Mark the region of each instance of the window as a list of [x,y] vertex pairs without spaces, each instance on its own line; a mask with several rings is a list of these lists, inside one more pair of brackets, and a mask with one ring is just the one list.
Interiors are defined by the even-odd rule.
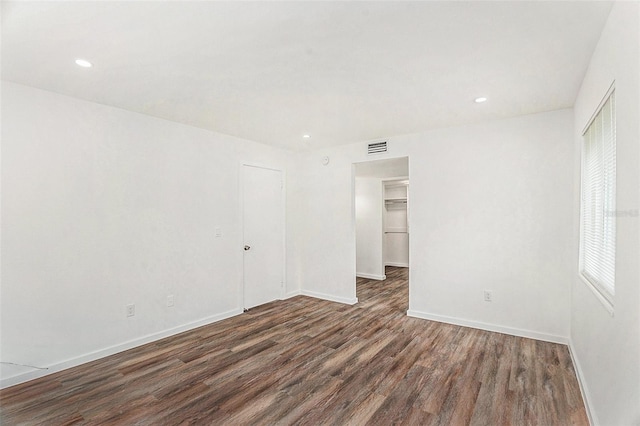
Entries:
[[612,87],[583,134],[581,197],[581,236],[580,259],[580,274],[593,288],[612,313],[615,289],[616,203],[616,147],[615,92]]

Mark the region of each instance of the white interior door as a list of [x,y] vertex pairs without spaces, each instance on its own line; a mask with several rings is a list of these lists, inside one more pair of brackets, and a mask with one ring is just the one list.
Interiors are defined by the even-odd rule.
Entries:
[[265,168],[243,165],[242,169],[243,183],[243,222],[244,252],[244,308],[248,309],[283,297],[284,273],[284,223],[282,171]]

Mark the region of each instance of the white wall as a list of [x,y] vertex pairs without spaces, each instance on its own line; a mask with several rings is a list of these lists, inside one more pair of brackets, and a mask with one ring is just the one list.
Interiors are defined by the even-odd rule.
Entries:
[[[567,341],[568,335],[572,251],[573,197],[573,119],[571,109],[457,128],[443,129],[417,135],[389,138],[389,152],[376,159],[409,156],[411,182],[410,253],[411,260],[410,311],[415,315],[527,335],[550,340]],[[303,247],[301,263],[304,271],[303,290],[326,294],[345,299],[355,296],[354,274],[355,241],[351,201],[353,194],[350,183],[352,163],[374,159],[366,154],[366,143],[359,143],[300,155],[307,189],[302,203],[309,207],[305,227],[312,235],[313,247]],[[489,303],[483,301],[483,289],[492,289],[494,301]],[[333,159],[326,167],[320,163],[325,154]]]
[[382,233],[383,229],[382,194],[382,180],[378,178],[355,178],[355,206],[356,228],[356,274],[361,277],[380,280],[384,280],[383,257],[383,242]]
[[[290,156],[283,151],[199,129],[5,82],[2,86],[2,236],[1,361],[51,368],[47,372],[2,365],[2,385],[7,385],[197,325],[241,312],[242,250],[238,179],[241,160],[286,169]],[[288,293],[299,291],[299,260],[292,253],[287,278]],[[136,315],[130,319],[125,316],[125,305],[136,304]],[[167,308],[165,300],[170,293],[175,296],[175,307]],[[289,198],[289,212],[294,219],[298,213]],[[215,227],[221,227],[223,237],[215,238]]]
[[[575,104],[575,153],[574,241],[572,264],[572,283],[571,345],[594,424],[599,425],[623,425],[640,424],[640,220],[638,216],[640,179],[640,116],[639,99],[640,53],[639,2],[618,2],[613,8],[593,56]],[[617,140],[616,201],[618,213],[616,235],[616,283],[613,317],[578,276],[579,220],[580,203],[579,197],[581,133],[614,79],[616,90]]]
[[[570,288],[567,284],[570,278],[573,177],[572,115],[570,109],[430,133],[416,149],[417,159],[411,157],[411,163],[423,165],[411,169],[411,246],[412,274],[410,311],[420,316],[462,323],[468,321],[487,324],[506,331],[554,341],[565,341],[568,336]],[[483,302],[484,289],[493,291],[493,302]]]
[[[296,175],[298,184],[305,189],[298,192],[297,204],[298,214],[291,225],[296,231],[296,243],[300,271],[302,271],[301,280],[302,293],[313,296],[344,303],[353,304],[357,302],[355,287],[356,263],[355,205],[354,200],[355,174],[350,156],[340,155],[331,156],[329,164],[325,166],[322,162],[323,152],[301,152],[297,157],[298,164]],[[339,149],[331,152],[340,153]]]

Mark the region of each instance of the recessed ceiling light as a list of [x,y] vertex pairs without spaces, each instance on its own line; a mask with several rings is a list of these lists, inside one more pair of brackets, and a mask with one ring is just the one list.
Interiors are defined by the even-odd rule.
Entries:
[[76,59],[75,62],[77,65],[83,67],[88,68],[92,67],[92,63],[86,60],[82,59]]
[[310,138],[310,135],[309,134],[305,134],[304,133],[303,138],[308,139]]
[[487,101],[487,98],[485,97],[479,97],[475,99],[475,103],[482,103]]

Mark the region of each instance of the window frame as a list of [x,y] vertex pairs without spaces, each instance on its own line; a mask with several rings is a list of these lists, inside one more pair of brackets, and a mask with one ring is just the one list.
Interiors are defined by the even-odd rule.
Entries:
[[[617,112],[615,106],[616,101],[614,80],[585,126],[581,134],[581,159],[580,182],[580,212],[579,257],[579,268],[578,272],[580,277],[613,317],[614,311],[616,255],[616,209],[616,158],[617,154],[616,131]],[[603,199],[601,203],[595,205],[602,207],[603,223],[603,233],[608,218],[613,222],[608,225],[612,228],[613,250],[613,278],[612,289],[585,271],[585,176],[587,171],[586,160],[587,142],[585,138],[595,121],[600,115],[608,101],[611,100],[613,157],[613,181],[611,198],[608,203],[604,200],[605,196],[604,185],[600,194]],[[611,173],[605,164],[603,159],[601,174],[602,180],[607,174],[607,170]],[[614,206],[611,210],[607,211],[606,206]]]

